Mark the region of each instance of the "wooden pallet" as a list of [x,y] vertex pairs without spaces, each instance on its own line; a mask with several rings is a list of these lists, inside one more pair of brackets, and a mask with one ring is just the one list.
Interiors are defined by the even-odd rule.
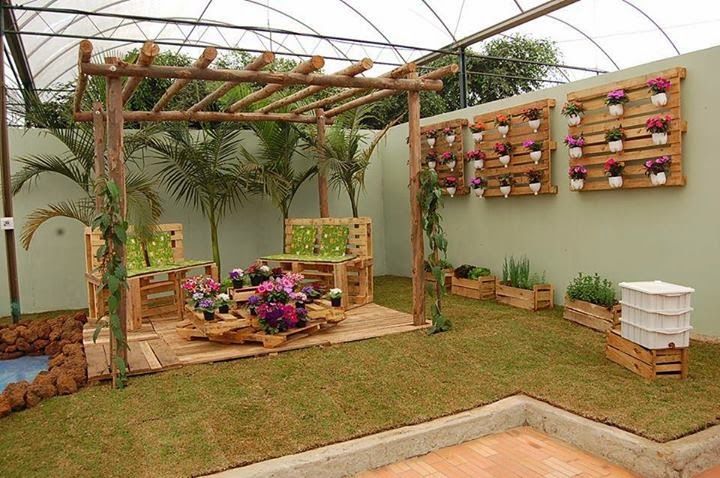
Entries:
[[687,379],[689,366],[689,348],[682,348],[660,349],[655,350],[647,349],[622,337],[618,329],[611,329],[607,333],[606,357],[612,361],[647,379],[654,379],[660,377],[666,377],[682,379]]
[[577,300],[573,300],[566,296],[564,306],[563,318],[598,331],[604,332],[619,325],[619,321],[621,312],[621,307],[619,303],[609,309],[605,307],[588,302]]
[[465,279],[453,277],[451,290],[453,294],[469,298],[485,300],[494,299],[496,294],[496,276],[484,276],[477,279]]
[[323,320],[310,321],[305,327],[291,329],[284,332],[280,332],[276,334],[268,334],[264,332],[258,332],[251,334],[244,338],[242,343],[247,342],[259,342],[266,348],[274,348],[286,345],[289,343],[302,339],[328,328],[329,324]]
[[250,297],[255,294],[257,290],[257,286],[247,286],[242,288],[232,288],[228,289],[228,293],[233,301],[239,304],[247,302]]
[[305,307],[308,312],[308,317],[315,320],[320,319],[332,324],[336,324],[345,320],[346,316],[344,309],[332,306],[330,301],[326,300],[316,300],[312,303],[306,303]]
[[500,281],[496,281],[496,300],[501,303],[524,309],[536,311],[542,309],[553,308],[554,304],[553,294],[554,290],[553,286],[549,284],[538,284],[533,287],[533,290],[522,289],[504,285]]
[[239,318],[231,314],[221,314],[216,312],[214,321],[206,321],[202,313],[197,312],[188,306],[185,308],[190,312],[185,314],[186,319],[181,321],[176,328],[178,335],[187,340],[202,339],[227,342],[229,336],[236,337],[240,334],[249,334],[257,330],[253,328],[249,319],[243,318]]
[[[421,128],[421,156],[424,170],[428,168],[426,157],[431,150],[436,152],[439,158],[443,153],[450,151],[454,153],[456,157],[456,165],[453,171],[445,164],[438,164],[435,169],[438,175],[443,194],[449,197],[444,185],[444,179],[449,176],[455,176],[458,180],[455,196],[460,196],[469,194],[470,189],[465,178],[464,133],[464,128],[468,123],[468,119],[455,119],[439,123],[426,125]],[[455,141],[449,146],[442,131],[445,128],[453,128],[455,131]],[[425,132],[432,129],[437,130],[437,135],[434,147],[430,147],[425,136]]]

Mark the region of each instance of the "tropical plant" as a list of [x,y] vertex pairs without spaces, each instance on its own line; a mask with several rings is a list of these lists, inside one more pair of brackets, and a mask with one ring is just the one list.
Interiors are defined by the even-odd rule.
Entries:
[[539,275],[535,273],[531,273],[530,262],[528,258],[524,256],[517,260],[512,256],[505,258],[503,266],[502,280],[503,284],[517,288],[532,290],[534,285],[544,283],[545,279],[545,275]]
[[615,299],[615,290],[612,282],[607,279],[600,276],[597,273],[593,275],[586,275],[579,273],[568,286],[566,292],[568,297],[573,300],[581,300],[605,307],[610,308],[618,302]]

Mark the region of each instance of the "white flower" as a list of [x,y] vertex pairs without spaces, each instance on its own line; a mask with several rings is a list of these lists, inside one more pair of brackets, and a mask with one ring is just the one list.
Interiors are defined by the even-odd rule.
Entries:
[[229,301],[230,299],[229,295],[226,293],[221,293],[217,295],[217,298],[221,300],[222,301]]
[[270,268],[266,265],[262,265],[259,269],[260,271],[265,272],[265,273],[270,272]]
[[202,299],[204,296],[204,294],[200,292],[195,292],[194,294],[193,292],[192,298],[197,301],[198,300]]
[[332,295],[340,295],[342,294],[342,290],[339,288],[333,288],[328,292]]

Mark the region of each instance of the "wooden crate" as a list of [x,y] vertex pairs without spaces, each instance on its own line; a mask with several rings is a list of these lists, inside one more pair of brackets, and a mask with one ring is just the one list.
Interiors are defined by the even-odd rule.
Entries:
[[[489,198],[496,197],[504,197],[499,188],[498,177],[505,174],[512,174],[516,181],[509,196],[530,195],[535,194],[530,190],[525,174],[528,169],[533,168],[544,172],[541,184],[541,188],[538,194],[557,194],[557,187],[552,184],[552,153],[556,148],[556,144],[551,138],[550,109],[555,106],[555,100],[550,98],[502,110],[485,113],[474,117],[473,122],[483,121],[487,128],[483,137],[483,141],[476,143],[476,149],[484,152],[486,156],[484,169],[475,171],[475,177],[483,177],[489,181],[483,197]],[[542,109],[541,123],[537,132],[533,132],[526,120],[522,118],[522,111],[530,107]],[[513,146],[510,164],[505,168],[499,161],[499,156],[494,150],[495,143],[509,141]],[[543,141],[542,155],[537,166],[530,158],[529,152],[521,145],[526,140]],[[510,128],[506,139],[496,130],[495,117],[499,114],[505,114],[511,118]]]
[[305,304],[305,307],[308,312],[308,317],[314,320],[321,319],[331,323],[336,324],[345,320],[346,316],[344,309],[337,307],[332,307],[331,302],[327,300],[315,300],[314,302]]
[[[454,273],[453,269],[447,269],[444,271],[446,292],[451,292],[451,289],[454,278]],[[430,287],[434,288],[436,283],[435,278],[431,272],[425,271],[425,281],[426,287]]]
[[689,348],[658,349],[654,350],[647,349],[622,337],[618,329],[612,329],[607,332],[606,358],[647,379],[654,379],[658,377],[666,377],[684,379],[688,377],[689,363]]
[[470,298],[486,300],[495,298],[495,294],[496,276],[485,276],[474,280],[470,279],[465,279],[453,277],[452,281],[451,292],[452,294]]
[[257,286],[247,286],[242,288],[232,288],[228,289],[228,293],[233,301],[240,304],[247,302],[250,296],[254,295],[257,290]]
[[533,287],[533,290],[522,289],[504,285],[500,281],[496,281],[496,300],[501,303],[524,309],[536,311],[541,309],[552,308],[554,304],[553,296],[554,290],[553,286],[549,284],[538,284]]
[[[583,165],[588,169],[588,174],[584,187],[580,192],[611,189],[603,169],[604,164],[610,156],[625,163],[622,189],[653,187],[648,177],[644,175],[644,161],[666,155],[672,158],[670,171],[665,186],[683,186],[687,183],[683,170],[682,137],[687,128],[686,122],[682,119],[681,96],[681,82],[687,75],[684,67],[671,69],[567,94],[568,101],[581,102],[586,110],[579,125],[570,127],[567,133],[575,135],[583,134],[586,142],[581,159],[570,159],[570,166]],[[648,118],[659,114],[672,116],[667,145],[652,145],[651,134],[645,130],[645,122]],[[663,76],[671,82],[671,86],[667,93],[668,101],[667,106],[657,107],[652,104],[650,99],[651,93],[646,85],[648,79]],[[624,89],[630,101],[624,105],[624,114],[620,117],[610,116],[604,102],[608,92],[620,88]],[[610,153],[604,137],[605,132],[614,127],[622,126],[628,139],[623,142],[624,150],[619,153]]]
[[[467,126],[469,120],[465,119],[456,119],[438,123],[426,125],[421,128],[421,157],[424,169],[428,169],[426,158],[431,150],[436,151],[438,158],[444,153],[450,151],[455,154],[457,162],[453,171],[446,165],[442,165],[438,164],[435,169],[438,175],[443,194],[449,196],[444,187],[444,179],[449,176],[453,176],[457,178],[458,182],[455,196],[467,195],[470,191],[465,176],[464,133],[463,127]],[[453,128],[455,131],[455,141],[449,146],[442,131],[445,128]],[[430,147],[425,136],[426,131],[434,129],[438,132],[434,147]]]
[[579,300],[573,300],[566,296],[564,306],[563,318],[598,331],[604,332],[619,325],[621,310],[620,304],[615,305],[609,309],[605,307],[588,302]]

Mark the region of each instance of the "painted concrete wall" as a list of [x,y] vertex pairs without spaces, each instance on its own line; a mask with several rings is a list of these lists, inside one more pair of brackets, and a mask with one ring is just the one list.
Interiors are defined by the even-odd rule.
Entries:
[[[489,267],[499,275],[505,255],[528,255],[535,271],[546,274],[547,280],[556,286],[556,301],[561,300],[569,280],[579,272],[597,272],[616,282],[659,279],[695,287],[693,324],[697,333],[720,335],[720,295],[718,285],[720,266],[720,166],[718,138],[720,99],[716,80],[720,51],[718,47],[590,79],[422,120],[426,124],[459,117],[471,119],[473,115],[550,97],[558,102],[552,117],[553,137],[559,144],[553,158],[552,176],[560,192],[556,195],[479,199],[473,195],[446,200],[443,214],[449,238],[449,259],[453,264],[470,263]],[[676,66],[686,67],[688,75],[683,85],[683,115],[689,126],[684,141],[686,187],[575,193],[569,191],[567,175],[568,164],[567,151],[562,141],[568,127],[560,112],[566,93]],[[405,124],[396,126],[389,132],[387,146],[379,149],[383,170],[385,210],[387,271],[392,274],[410,275],[410,267],[407,153]],[[468,131],[464,141],[467,152],[473,146]],[[472,174],[470,164],[466,173]]]

